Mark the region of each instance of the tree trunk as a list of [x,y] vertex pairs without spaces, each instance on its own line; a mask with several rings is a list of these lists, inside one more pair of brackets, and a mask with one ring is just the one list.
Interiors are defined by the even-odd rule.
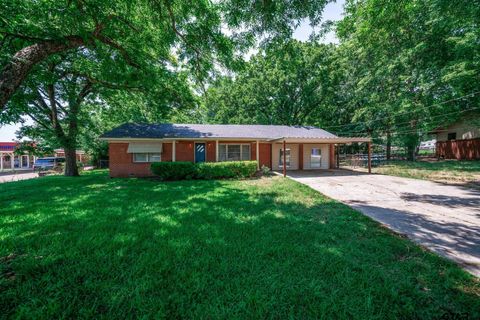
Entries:
[[6,104],[27,76],[31,68],[36,64],[53,54],[65,51],[70,49],[79,47],[85,43],[82,38],[78,36],[71,36],[61,40],[50,40],[39,42],[24,48],[17,52],[1,71],[0,76],[0,111],[4,108]]
[[407,147],[407,160],[411,161],[415,161],[416,159],[416,146],[412,144],[409,144]]
[[67,147],[68,148],[64,148],[66,161],[65,162],[65,171],[64,175],[70,177],[79,176],[78,168],[76,158],[76,150],[75,148]]

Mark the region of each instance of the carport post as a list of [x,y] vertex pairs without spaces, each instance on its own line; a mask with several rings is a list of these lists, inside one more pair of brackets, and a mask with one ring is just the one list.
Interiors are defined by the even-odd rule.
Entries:
[[283,144],[283,176],[286,177],[286,142],[284,139]]
[[368,142],[368,172],[370,175],[371,171],[371,142]]

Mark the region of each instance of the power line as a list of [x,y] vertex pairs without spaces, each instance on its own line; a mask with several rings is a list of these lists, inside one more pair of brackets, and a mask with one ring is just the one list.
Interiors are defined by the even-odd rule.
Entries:
[[[434,118],[447,116],[452,114],[461,113],[478,109],[480,109],[480,107],[473,107],[475,108],[470,108],[468,109],[455,111],[448,113],[443,114],[429,117],[430,118]],[[351,131],[347,132],[336,132],[336,134],[360,134],[365,133],[369,134],[371,132],[365,131]],[[403,124],[408,124],[412,121],[407,121],[405,122],[401,122],[396,124],[396,125]],[[417,119],[418,121],[425,120],[425,118],[423,119]]]
[[[455,98],[441,102],[421,107],[422,109],[426,108],[430,108],[430,107],[442,105],[450,102],[459,100],[463,99],[467,97],[472,97],[480,93],[480,91],[478,91],[459,97]],[[375,120],[357,122],[343,125],[330,126],[325,128],[326,129],[336,128],[343,127],[352,126],[364,123],[368,123],[385,120],[383,119],[373,119]],[[419,110],[409,110],[411,111],[406,111],[400,112],[394,115],[395,116],[401,115],[402,114],[406,114],[416,112]]]

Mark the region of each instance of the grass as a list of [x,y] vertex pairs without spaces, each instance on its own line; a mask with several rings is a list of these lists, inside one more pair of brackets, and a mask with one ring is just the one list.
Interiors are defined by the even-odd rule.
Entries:
[[480,161],[464,161],[447,160],[443,161],[390,161],[388,164],[372,168],[372,172],[382,174],[433,181],[445,183],[459,184],[469,186],[469,187],[480,188]]
[[480,317],[480,285],[478,280],[455,265],[388,231],[363,215],[308,188],[290,180],[277,177],[243,181],[187,181],[163,183],[151,180],[133,179],[108,179],[106,172],[89,172],[78,178],[52,177],[0,184],[0,316],[21,318],[286,318],[317,319],[321,318],[354,319],[437,318],[447,315],[468,316],[472,319]]

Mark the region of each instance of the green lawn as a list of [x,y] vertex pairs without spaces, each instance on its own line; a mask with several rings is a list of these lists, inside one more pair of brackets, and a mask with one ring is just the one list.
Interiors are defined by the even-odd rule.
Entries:
[[385,165],[374,168],[371,172],[389,175],[435,181],[445,183],[463,184],[468,186],[480,188],[480,161],[454,161],[448,160],[446,161],[435,161],[431,162],[423,161],[417,161],[413,162],[409,161],[392,161]]
[[0,315],[21,318],[236,318],[323,318],[352,319],[437,318],[445,315],[468,316],[472,319],[480,317],[480,282],[448,261],[424,250],[405,239],[397,236],[355,211],[293,181],[278,177],[244,181],[187,181],[166,183],[139,179],[110,179],[105,172],[90,172],[79,178],[49,177],[26,181],[0,184]]

